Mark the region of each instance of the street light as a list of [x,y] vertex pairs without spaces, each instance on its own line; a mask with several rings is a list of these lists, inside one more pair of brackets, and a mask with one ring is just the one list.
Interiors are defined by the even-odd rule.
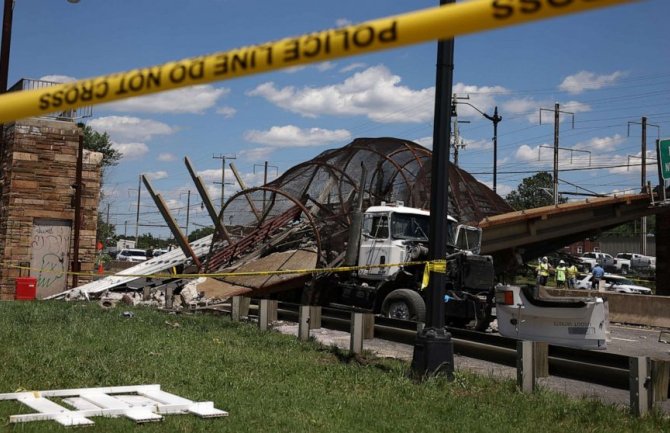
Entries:
[[[0,93],[6,93],[8,82],[8,74],[12,27],[13,15],[14,0],[4,0],[3,20],[2,29],[2,36],[0,52]],[[79,2],[79,0],[67,0],[70,4],[75,4]]]
[[469,106],[478,112],[493,123],[494,132],[493,139],[493,191],[497,193],[497,127],[498,123],[502,120],[502,117],[498,115],[498,106],[495,107],[493,116],[487,114],[483,112],[479,109],[473,105],[467,102],[462,102],[459,98],[454,98],[454,106],[453,111],[455,111],[455,104],[464,104]]

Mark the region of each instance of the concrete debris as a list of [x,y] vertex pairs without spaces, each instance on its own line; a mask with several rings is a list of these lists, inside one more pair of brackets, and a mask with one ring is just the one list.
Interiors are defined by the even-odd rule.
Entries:
[[121,303],[131,306],[135,305],[136,302],[135,301],[134,297],[128,294],[124,294],[121,299]]
[[204,282],[205,278],[199,278],[186,284],[181,290],[180,295],[181,299],[184,304],[188,304],[200,296],[197,288],[200,283]]

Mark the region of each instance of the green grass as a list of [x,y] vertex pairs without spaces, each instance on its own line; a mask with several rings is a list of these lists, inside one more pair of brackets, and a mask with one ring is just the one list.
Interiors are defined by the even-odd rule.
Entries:
[[[544,391],[529,396],[519,392],[512,381],[502,381],[458,372],[453,383],[440,377],[418,382],[411,378],[408,365],[400,361],[350,357],[334,348],[325,348],[274,332],[261,332],[252,324],[231,322],[228,317],[208,315],[171,315],[144,308],[133,308],[134,318],[121,317],[122,309],[103,310],[94,303],[30,302],[0,302],[0,393],[16,391],[149,384],[160,384],[162,389],[196,401],[213,401],[216,407],[230,412],[230,417],[204,420],[192,415],[167,415],[161,423],[138,425],[124,418],[111,419],[94,417],[96,432],[419,432],[608,432],[649,432],[670,431],[670,421],[657,414],[640,420],[628,415],[627,411],[588,400],[576,400]],[[15,425],[8,424],[10,415],[33,411],[17,403],[0,402],[0,431],[38,432],[67,430],[53,422],[38,422]]]

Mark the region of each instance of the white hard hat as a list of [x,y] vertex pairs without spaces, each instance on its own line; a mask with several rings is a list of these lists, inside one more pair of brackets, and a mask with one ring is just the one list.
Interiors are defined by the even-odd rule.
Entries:
[[565,264],[565,263],[562,259],[561,261],[560,259],[559,264]]
[[548,261],[548,259],[546,256],[542,258],[542,261],[546,261],[544,262]]

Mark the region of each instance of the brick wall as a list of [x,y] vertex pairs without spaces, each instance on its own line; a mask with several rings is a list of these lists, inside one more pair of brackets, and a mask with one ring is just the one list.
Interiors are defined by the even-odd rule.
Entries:
[[[41,276],[35,266],[35,252],[47,246],[36,241],[35,226],[55,222],[69,228],[68,260],[61,259],[62,266],[70,271],[73,254],[74,224],[74,203],[77,154],[79,143],[79,128],[72,122],[32,118],[4,125],[2,160],[0,183],[2,190],[0,201],[0,299],[14,299],[15,281],[21,271],[12,267],[33,262],[32,269],[23,271],[23,275]],[[100,193],[100,153],[85,151],[83,169],[82,221],[80,227],[80,247],[79,254],[82,271],[94,272],[97,217],[97,211]],[[66,287],[72,287],[72,276],[67,276]],[[89,281],[89,277],[79,277],[79,283]],[[38,292],[45,296],[49,294],[38,288]]]

